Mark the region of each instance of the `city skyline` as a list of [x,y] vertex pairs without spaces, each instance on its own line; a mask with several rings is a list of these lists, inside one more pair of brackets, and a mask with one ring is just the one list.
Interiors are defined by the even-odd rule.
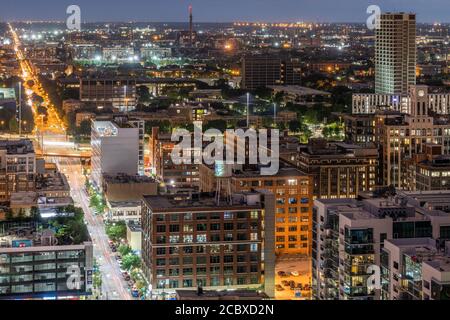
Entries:
[[437,22],[450,23],[450,14],[438,8],[446,6],[446,0],[434,0],[430,1],[414,0],[409,1],[403,0],[393,3],[389,0],[348,0],[332,3],[326,0],[313,1],[309,0],[281,0],[274,9],[273,2],[265,0],[259,1],[255,0],[239,1],[232,0],[225,3],[216,1],[194,0],[170,0],[164,1],[156,0],[145,3],[133,0],[122,3],[107,4],[103,1],[90,2],[83,0],[74,3],[70,1],[59,1],[57,5],[47,0],[41,1],[38,6],[35,2],[24,0],[23,5],[19,7],[12,3],[4,3],[0,19],[10,21],[63,21],[67,18],[66,9],[70,4],[75,4],[81,7],[83,21],[88,22],[114,21],[167,22],[186,22],[188,18],[188,6],[192,5],[194,9],[194,22],[201,22],[267,21],[272,22],[292,22],[301,21],[324,22],[365,22],[368,16],[365,9],[370,5],[379,5],[382,11],[411,12],[417,13],[418,22],[428,23]]
[[[228,0],[153,0],[139,2],[44,0],[37,4],[24,0],[15,5],[5,4],[0,13],[0,300],[72,300],[159,301],[155,308],[162,309],[165,301],[220,301],[222,308],[175,306],[166,313],[178,316],[213,315],[280,315],[275,301],[336,300],[450,300],[450,26],[446,0]],[[249,301],[264,301],[265,311]]]

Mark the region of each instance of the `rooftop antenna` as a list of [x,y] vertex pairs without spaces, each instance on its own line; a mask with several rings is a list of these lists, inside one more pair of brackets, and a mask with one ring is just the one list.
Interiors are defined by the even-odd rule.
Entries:
[[189,5],[189,35],[190,45],[192,48],[193,44],[193,9],[192,5]]

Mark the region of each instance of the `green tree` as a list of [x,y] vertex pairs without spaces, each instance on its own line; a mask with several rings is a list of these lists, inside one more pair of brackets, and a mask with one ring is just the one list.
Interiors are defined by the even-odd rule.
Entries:
[[126,237],[126,226],[125,222],[116,222],[118,223],[111,224],[106,226],[106,232],[109,238],[114,241],[117,242]]
[[118,247],[118,251],[122,257],[123,257],[129,254],[132,250],[130,246],[123,244],[122,244]]
[[141,259],[136,255],[131,253],[123,257],[122,261],[122,265],[125,270],[131,270],[129,269],[139,268],[141,265]]

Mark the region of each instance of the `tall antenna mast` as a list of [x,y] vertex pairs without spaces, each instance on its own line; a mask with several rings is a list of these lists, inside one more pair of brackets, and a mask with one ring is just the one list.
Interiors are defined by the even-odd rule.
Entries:
[[189,35],[190,45],[192,48],[193,44],[193,9],[192,5],[189,5]]

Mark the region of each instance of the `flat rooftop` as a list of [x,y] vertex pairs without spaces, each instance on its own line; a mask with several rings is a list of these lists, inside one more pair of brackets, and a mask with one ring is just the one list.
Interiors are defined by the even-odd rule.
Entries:
[[219,300],[228,300],[226,299],[238,300],[239,298],[254,299],[270,299],[265,293],[247,290],[220,291],[204,291],[200,295],[197,290],[176,290],[177,294],[181,300],[186,299],[190,299],[194,298],[201,299],[215,298]]
[[27,154],[34,153],[34,149],[32,141],[27,139],[22,139],[24,140],[0,140],[0,150],[6,150],[6,151],[8,155],[21,154]]
[[137,207],[141,205],[141,202],[139,201],[109,201],[108,203],[111,208],[130,208]]
[[296,85],[288,85],[286,86],[269,86],[270,89],[272,89],[276,91],[282,91],[300,96],[323,95],[327,96],[331,95],[331,93],[324,91],[314,89],[306,87],[304,87]]
[[261,170],[259,169],[255,170],[247,169],[242,170],[234,171],[232,176],[234,177],[243,178],[251,178],[266,177],[270,177],[275,179],[278,178],[301,177],[307,177],[308,175],[302,171],[296,168],[292,167],[281,167],[276,175],[269,175],[265,176],[261,175]]
[[142,228],[140,223],[137,223],[133,221],[129,221],[127,225],[127,226],[130,230],[132,232],[142,232]]
[[415,261],[424,263],[441,272],[450,272],[450,257],[444,253],[437,250],[436,245],[436,240],[429,238],[411,238],[409,239],[396,239],[386,240],[389,242],[400,248],[404,248],[403,253],[410,257],[414,258]]
[[113,184],[117,184],[136,183],[157,183],[155,179],[150,177],[145,176],[133,175],[120,174],[116,175],[103,175],[103,178],[106,183]]
[[174,212],[181,212],[192,211],[196,212],[207,211],[230,211],[237,210],[262,209],[263,207],[260,201],[260,196],[264,193],[254,192],[241,192],[232,195],[233,200],[232,205],[225,200],[221,200],[218,205],[214,193],[204,193],[196,195],[194,194],[192,198],[188,194],[178,195],[166,195],[144,196],[143,199],[146,205],[155,213]]

